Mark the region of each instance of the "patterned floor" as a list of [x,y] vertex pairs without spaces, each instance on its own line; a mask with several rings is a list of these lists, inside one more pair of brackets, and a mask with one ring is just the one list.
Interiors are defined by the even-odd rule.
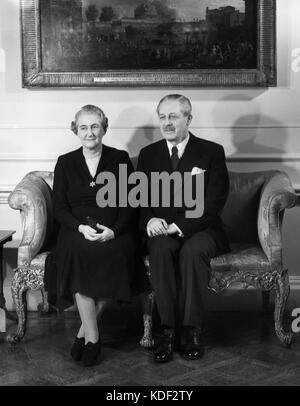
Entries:
[[[76,363],[69,357],[69,350],[79,324],[78,318],[74,313],[68,312],[62,315],[53,314],[46,317],[42,317],[33,311],[29,316],[27,332],[23,341],[14,347],[4,341],[6,335],[0,334],[0,386],[18,385],[25,386],[39,385],[78,386],[104,386],[108,385],[121,386],[133,385],[144,386],[182,386],[186,385],[201,386],[224,385],[228,386],[253,385],[300,385],[300,333],[295,335],[295,340],[291,348],[284,348],[274,335],[272,316],[265,317],[260,313],[224,312],[212,312],[208,314],[205,325],[206,353],[204,359],[197,361],[186,361],[176,352],[173,362],[157,365],[152,362],[152,351],[141,348],[138,343],[140,335],[140,316],[133,312],[115,312],[106,314],[102,323],[101,332],[104,343],[101,364],[88,369]],[[9,321],[9,331],[15,330],[15,325]]]

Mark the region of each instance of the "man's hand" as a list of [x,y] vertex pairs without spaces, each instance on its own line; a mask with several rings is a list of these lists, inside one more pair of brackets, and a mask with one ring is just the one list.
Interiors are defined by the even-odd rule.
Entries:
[[168,225],[166,221],[164,219],[160,218],[153,218],[148,222],[147,227],[147,233],[149,237],[152,237],[160,235],[168,235]]
[[99,224],[97,222],[97,226],[100,230],[104,230],[98,235],[100,236],[99,241],[102,242],[106,242],[110,240],[115,238],[114,231],[107,227]]

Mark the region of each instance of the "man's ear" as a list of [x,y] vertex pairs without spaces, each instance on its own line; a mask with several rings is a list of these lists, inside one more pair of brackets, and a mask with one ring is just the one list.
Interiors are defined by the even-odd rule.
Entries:
[[190,114],[188,117],[187,125],[188,124],[189,125],[191,123],[193,116]]

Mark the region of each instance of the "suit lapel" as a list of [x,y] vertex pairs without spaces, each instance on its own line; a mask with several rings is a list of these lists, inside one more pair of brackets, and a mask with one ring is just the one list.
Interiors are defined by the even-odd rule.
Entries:
[[158,171],[161,172],[165,171],[169,173],[173,172],[170,156],[169,151],[166,140],[162,140],[162,146],[159,147],[157,153],[156,157],[154,157],[155,161],[157,164]]
[[195,165],[199,166],[199,162],[201,162],[202,156],[201,152],[199,152],[199,148],[196,142],[196,137],[192,134],[190,132],[190,138],[187,144],[183,154],[178,164],[177,171],[182,172],[186,171],[190,171]]

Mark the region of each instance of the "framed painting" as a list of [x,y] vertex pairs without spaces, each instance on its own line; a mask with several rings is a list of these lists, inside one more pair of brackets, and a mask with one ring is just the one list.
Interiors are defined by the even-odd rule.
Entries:
[[140,87],[145,86],[200,87],[204,86],[225,87],[259,87],[276,86],[276,0],[21,0],[22,71],[24,87],[110,87],[115,86]]

